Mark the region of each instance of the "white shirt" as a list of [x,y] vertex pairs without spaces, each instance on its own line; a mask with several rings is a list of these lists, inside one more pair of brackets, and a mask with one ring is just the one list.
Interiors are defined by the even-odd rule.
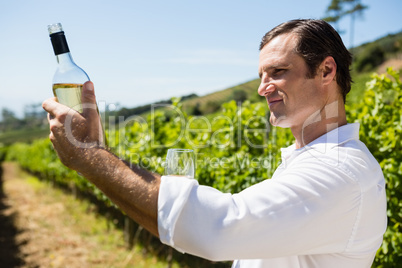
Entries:
[[162,177],[158,203],[158,228],[161,241],[181,251],[215,261],[235,260],[232,267],[251,268],[269,267],[290,268],[303,267],[348,268],[371,267],[376,251],[380,247],[387,223],[386,210],[385,182],[379,165],[363,143],[358,140],[359,124],[348,124],[325,134],[302,149],[295,149],[294,145],[282,150],[282,163],[275,172],[272,178],[250,187],[237,194],[223,193],[210,187],[198,185],[196,180],[177,177]]

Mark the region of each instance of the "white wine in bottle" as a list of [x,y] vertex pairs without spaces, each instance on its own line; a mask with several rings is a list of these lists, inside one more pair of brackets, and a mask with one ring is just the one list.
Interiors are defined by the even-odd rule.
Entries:
[[[53,77],[53,93],[59,103],[61,103],[81,113],[83,112],[83,109],[81,97],[83,84],[90,80],[85,71],[75,64],[72,58],[66,39],[61,23],[57,23],[48,26],[48,29],[53,49],[57,59],[58,65],[57,69]],[[106,136],[105,138],[103,127],[102,128],[103,138],[99,141],[103,145],[107,145]],[[99,113],[97,106],[96,109]]]
[[82,112],[82,105],[81,100],[82,90],[83,84],[63,83],[54,83],[53,86],[53,92],[54,96],[56,96],[59,102],[68,106],[80,112]]

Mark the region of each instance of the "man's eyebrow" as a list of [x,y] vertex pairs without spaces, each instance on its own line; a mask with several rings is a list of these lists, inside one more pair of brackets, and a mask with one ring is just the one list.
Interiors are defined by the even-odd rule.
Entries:
[[259,70],[259,77],[262,78],[262,72],[267,72],[273,69],[285,69],[291,67],[292,65],[291,63],[287,64],[283,64],[279,63],[280,64],[274,64],[265,66]]

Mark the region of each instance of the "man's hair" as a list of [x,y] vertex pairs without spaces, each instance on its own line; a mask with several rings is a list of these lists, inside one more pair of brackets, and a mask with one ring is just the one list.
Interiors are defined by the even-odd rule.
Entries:
[[260,45],[260,50],[274,38],[280,35],[290,33],[296,34],[298,37],[298,42],[294,51],[304,59],[308,67],[308,72],[307,77],[312,78],[316,75],[318,67],[326,57],[331,56],[333,57],[337,65],[336,80],[340,88],[345,103],[347,93],[350,91],[352,81],[349,68],[352,62],[352,56],[343,43],[341,38],[334,28],[326,22],[322,20],[302,19],[297,20],[293,20],[280,24],[265,34]]

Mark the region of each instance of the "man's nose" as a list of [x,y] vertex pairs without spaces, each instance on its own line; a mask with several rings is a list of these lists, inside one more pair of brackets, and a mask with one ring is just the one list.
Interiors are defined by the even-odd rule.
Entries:
[[258,94],[261,96],[265,96],[270,94],[275,91],[275,86],[273,84],[269,83],[261,83],[258,89]]

